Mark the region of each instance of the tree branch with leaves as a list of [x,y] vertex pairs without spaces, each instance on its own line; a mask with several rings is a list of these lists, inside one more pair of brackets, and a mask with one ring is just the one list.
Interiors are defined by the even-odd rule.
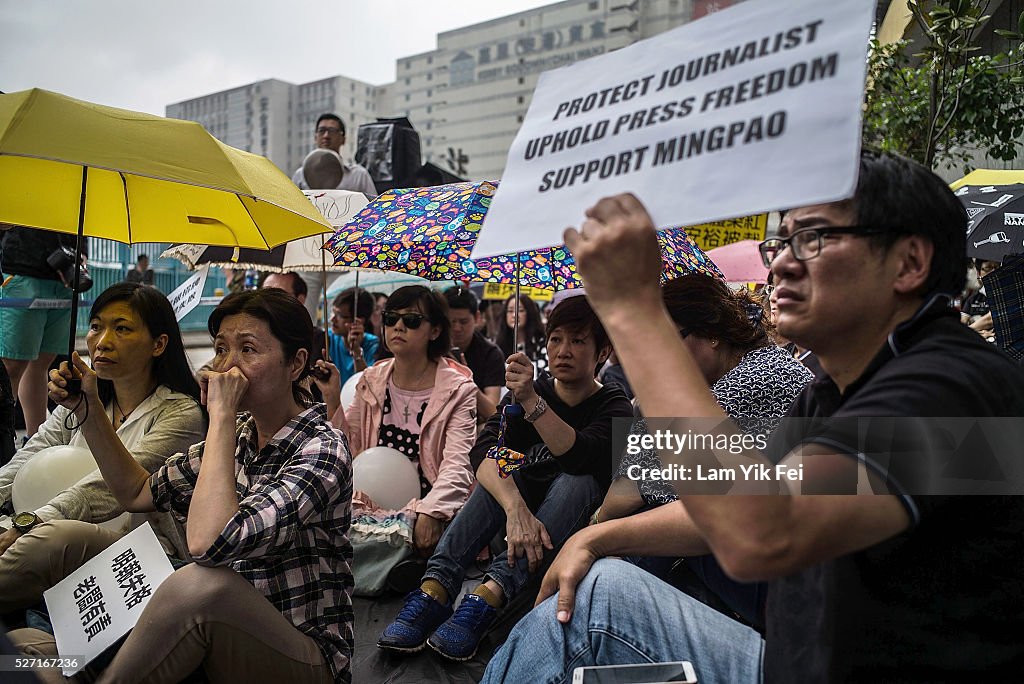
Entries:
[[908,1],[908,7],[923,39],[914,46],[905,40],[886,45],[873,41],[868,55],[869,84],[864,115],[864,144],[907,155],[930,167],[968,167],[978,150],[996,159],[1010,161],[1017,157],[1017,143],[1024,131],[1024,51],[1021,47],[1024,36],[1024,14],[1018,21],[1017,31],[999,30],[994,32],[1007,40],[1007,50],[993,54],[981,54],[976,40],[990,17],[988,0],[945,0],[937,2]]

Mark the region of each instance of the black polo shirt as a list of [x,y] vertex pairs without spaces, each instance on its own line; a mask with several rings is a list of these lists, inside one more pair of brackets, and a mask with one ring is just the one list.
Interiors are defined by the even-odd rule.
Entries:
[[505,357],[497,346],[485,338],[479,331],[475,331],[470,346],[463,351],[467,364],[473,373],[473,380],[481,391],[488,387],[505,386]]
[[[47,263],[47,258],[58,249],[63,247],[74,250],[77,242],[77,235],[17,226],[6,231],[0,232],[0,251],[2,272],[7,275],[20,275],[45,280],[60,280],[59,274]],[[87,244],[89,240],[82,240],[82,254],[88,256]]]
[[[1024,670],[1024,497],[903,495],[902,499],[914,523],[905,533],[862,551],[811,567],[770,584],[767,605],[765,680],[769,682],[869,681],[873,682],[998,681],[1020,680]],[[923,311],[909,323],[899,326],[862,376],[842,394],[827,376],[820,377],[797,399],[789,414],[793,417],[889,417],[1024,416],[1024,374],[1008,357],[958,322],[956,313],[939,304]],[[842,430],[804,440],[829,444],[839,453],[857,453],[852,437]],[[769,451],[782,454],[792,446],[792,435],[781,429],[772,439]],[[899,469],[895,468],[895,484],[899,488]]]

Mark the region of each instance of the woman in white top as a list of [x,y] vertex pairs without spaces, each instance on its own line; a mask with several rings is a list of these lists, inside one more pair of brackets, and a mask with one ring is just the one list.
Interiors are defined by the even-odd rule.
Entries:
[[[118,283],[99,295],[92,306],[86,342],[98,378],[103,410],[87,416],[84,420],[109,422],[126,448],[147,471],[155,471],[171,456],[203,438],[206,420],[198,401],[200,391],[188,364],[178,326],[170,303],[158,289],[132,283]],[[63,445],[89,448],[71,412],[59,405],[26,445],[0,471],[0,505],[12,513],[16,527],[0,532],[0,613],[32,606],[41,599],[42,592],[122,536],[124,530],[108,530],[97,525],[124,513],[97,469],[35,511],[12,511],[12,487],[19,470],[45,448]],[[184,537],[168,515],[149,517],[168,554],[186,559]],[[132,522],[139,525],[147,518],[139,515]]]

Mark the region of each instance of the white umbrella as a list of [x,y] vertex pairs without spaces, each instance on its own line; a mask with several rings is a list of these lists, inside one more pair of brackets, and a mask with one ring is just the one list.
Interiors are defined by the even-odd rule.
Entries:
[[[243,249],[195,244],[176,244],[164,251],[160,257],[179,259],[191,270],[205,264],[224,267],[242,269],[251,268],[259,270],[279,272],[328,270],[343,271],[347,269],[333,265],[333,259],[327,260],[322,249],[323,242],[332,236],[330,232],[290,241],[272,250]],[[342,190],[304,190],[304,194],[334,227],[344,225],[369,202],[362,193]]]

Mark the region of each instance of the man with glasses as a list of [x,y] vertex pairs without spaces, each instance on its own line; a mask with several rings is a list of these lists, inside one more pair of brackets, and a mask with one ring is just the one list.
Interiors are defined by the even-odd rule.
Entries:
[[[712,554],[737,581],[768,581],[766,639],[620,561],[601,558],[602,552],[570,539],[546,576],[537,608],[520,623],[489,665],[484,681],[563,681],[574,666],[689,660],[701,682],[940,681],[1008,681],[1024,672],[1024,643],[1016,636],[1024,627],[1024,589],[1018,573],[1024,562],[1024,496],[937,496],[920,482],[945,475],[928,465],[950,454],[942,448],[948,422],[957,417],[1018,417],[1024,415],[1024,376],[1011,360],[962,325],[950,304],[965,282],[966,211],[942,180],[923,167],[900,157],[864,152],[855,197],[845,201],[793,209],[785,215],[778,237],[761,246],[775,279],[780,334],[817,353],[824,372],[796,399],[787,418],[817,418],[811,429],[791,419],[774,432],[764,454],[752,449],[734,460],[775,470],[775,465],[802,466],[802,482],[741,480],[744,492],[806,494],[797,496],[700,496],[677,480],[676,524],[647,527],[617,550],[624,554]],[[570,229],[565,238],[641,403],[652,415],[681,417],[673,425],[703,425],[691,417],[711,419],[717,431],[729,430],[720,410],[703,387],[700,372],[662,305],[658,285],[662,259],[650,217],[634,195],[604,199],[589,211],[580,232]],[[662,451],[663,462],[708,467],[713,457],[732,464],[730,452]],[[733,483],[698,491],[725,494]],[[1001,429],[1012,429],[1020,420],[1007,420]]]
[[339,117],[331,112],[319,115],[314,131],[316,150],[328,150],[336,154],[341,168],[341,179],[334,188],[317,187],[318,183],[312,182],[307,176],[305,163],[296,170],[292,177],[293,182],[302,190],[317,189],[336,189],[362,192],[370,201],[378,194],[370,174],[364,167],[353,162],[347,162],[342,158],[341,149],[346,140],[345,125]]

